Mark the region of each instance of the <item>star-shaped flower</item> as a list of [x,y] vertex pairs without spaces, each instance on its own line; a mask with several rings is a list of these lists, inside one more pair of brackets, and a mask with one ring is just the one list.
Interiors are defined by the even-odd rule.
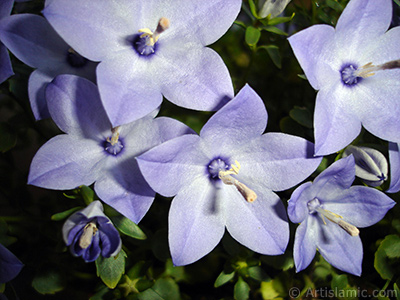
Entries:
[[183,134],[194,132],[185,125],[173,119],[162,117],[154,119],[153,114],[120,127],[112,128],[100,100],[97,88],[91,81],[74,75],[59,75],[48,86],[46,93],[49,111],[54,121],[65,134],[55,136],[40,148],[33,159],[27,183],[49,189],[72,189],[82,185],[89,185],[95,182],[94,190],[102,200],[136,223],[140,221],[147,211],[154,200],[155,193],[148,185],[142,176],[136,161],[136,156],[165,141]]
[[211,251],[220,241],[226,228],[233,238],[256,252],[272,255],[282,254],[285,250],[289,239],[289,232],[285,209],[278,195],[273,192],[287,189],[307,178],[317,167],[322,159],[313,157],[313,144],[301,138],[281,133],[267,133],[263,135],[267,122],[267,114],[263,101],[247,84],[232,100],[211,117],[201,130],[200,135],[185,135],[171,140],[146,152],[138,158],[139,166],[146,180],[155,191],[167,197],[175,196],[172,202],[169,214],[169,243],[174,265],[185,265],[196,261]]
[[37,15],[29,14],[16,14],[0,20],[0,38],[10,51],[20,60],[29,66],[36,69],[30,76],[28,86],[29,98],[34,116],[37,120],[50,117],[45,96],[45,89],[47,84],[51,82],[53,78],[60,74],[73,74],[81,76],[95,82],[95,69],[97,64],[84,58],[72,49],[54,30],[45,18]]
[[[0,38],[0,83],[4,82],[7,79],[14,74],[11,63],[9,55],[6,47],[2,42],[1,36]],[[0,3],[0,20],[4,19],[5,18],[10,15],[14,2],[14,0],[2,0]]]
[[74,49],[89,59],[101,62],[97,69],[97,81],[104,106],[113,126],[117,126],[137,119],[151,112],[161,104],[163,96],[175,104],[187,108],[199,110],[216,110],[233,96],[233,88],[229,72],[218,54],[205,46],[213,43],[225,33],[238,15],[242,0],[152,0],[140,1],[122,0],[116,1],[102,0],[98,1],[86,0],[53,0],[48,3],[43,13],[57,31]]
[[294,191],[288,203],[288,216],[293,223],[301,223],[296,230],[294,246],[294,259],[297,273],[306,268],[311,262],[315,255],[317,249],[326,260],[333,266],[343,271],[360,276],[363,253],[362,244],[357,227],[368,227],[380,221],[388,211],[394,206],[395,202],[382,192],[370,187],[360,186],[351,186],[355,178],[355,166],[354,157],[350,155],[337,161],[317,176],[313,182],[304,183]]
[[100,254],[105,258],[116,256],[121,249],[122,244],[119,233],[110,220],[103,212],[103,207],[100,201],[96,200],[85,208],[72,214],[65,222],[62,229],[63,238],[67,246],[69,246],[71,253],[75,256],[81,256],[87,262],[92,262],[96,260]]
[[0,283],[5,283],[15,278],[20,272],[24,265],[23,264],[16,256],[5,247],[1,244],[0,245]]
[[335,28],[327,25],[315,25],[300,32],[290,37],[289,42],[312,87],[318,91],[314,114],[315,154],[320,155],[326,155],[340,150],[352,142],[359,134],[362,126],[373,134],[382,139],[395,142],[400,141],[400,88],[398,81],[400,74],[400,27],[393,28],[388,31],[392,16],[392,0],[351,0],[340,17]]

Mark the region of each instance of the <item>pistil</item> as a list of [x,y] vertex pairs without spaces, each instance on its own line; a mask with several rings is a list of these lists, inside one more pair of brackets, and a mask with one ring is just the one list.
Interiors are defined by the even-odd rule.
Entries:
[[238,180],[232,177],[231,175],[236,175],[238,174],[240,169],[240,165],[238,161],[235,161],[235,164],[232,164],[230,169],[228,170],[220,170],[218,174],[218,176],[222,181],[225,184],[230,185],[234,185],[241,194],[245,199],[246,201],[250,202],[254,202],[257,198],[257,194],[252,190]]
[[97,230],[98,230],[96,225],[95,222],[90,222],[84,227],[83,232],[79,240],[79,246],[83,249],[85,249],[89,247],[92,241],[94,235],[96,234]]

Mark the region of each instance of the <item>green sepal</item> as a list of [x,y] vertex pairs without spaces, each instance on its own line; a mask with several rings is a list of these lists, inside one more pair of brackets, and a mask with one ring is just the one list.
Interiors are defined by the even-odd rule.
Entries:
[[117,216],[110,216],[111,219],[116,228],[122,233],[128,236],[136,239],[143,240],[147,238],[147,237],[137,224],[125,217],[121,215]]
[[268,25],[267,26],[263,26],[259,27],[261,29],[269,32],[274,33],[279,35],[288,36],[288,35],[289,34],[284,31],[274,26]]
[[83,209],[83,207],[78,206],[62,212],[54,214],[51,216],[51,220],[56,221],[60,221],[65,219],[71,215],[75,212],[79,210]]
[[112,289],[116,287],[122,276],[125,272],[125,259],[127,256],[125,252],[122,249],[115,257],[105,258],[100,255],[95,262],[97,271],[97,276],[100,277],[106,286]]
[[282,23],[286,23],[291,21],[294,18],[295,14],[294,12],[290,17],[277,17],[272,19],[268,19],[267,25],[269,25],[274,26]]
[[236,271],[234,270],[231,271],[231,272],[224,270],[219,274],[219,275],[216,280],[214,284],[214,287],[219,287],[227,283],[233,279],[235,275]]
[[240,276],[234,287],[234,299],[237,300],[245,300],[249,299],[250,286],[249,288],[249,286]]

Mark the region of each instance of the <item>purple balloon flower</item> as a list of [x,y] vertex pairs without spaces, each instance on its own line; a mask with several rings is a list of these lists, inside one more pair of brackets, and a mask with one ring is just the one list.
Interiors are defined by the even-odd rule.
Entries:
[[97,81],[104,106],[113,126],[121,125],[142,117],[155,109],[162,103],[162,95],[175,104],[187,108],[199,110],[217,110],[228,100],[233,97],[233,89],[229,72],[218,54],[205,46],[213,43],[227,31],[239,13],[242,0],[150,0],[142,1],[120,0],[116,1],[104,0],[99,1],[85,0],[49,0],[43,13],[56,30],[74,49],[91,60],[101,62],[97,69]]
[[288,203],[288,216],[293,223],[300,223],[296,231],[294,246],[294,259],[297,272],[303,270],[310,264],[314,257],[317,249],[330,264],[343,271],[360,276],[363,253],[362,244],[357,227],[368,227],[380,221],[384,216],[396,203],[378,189],[362,186],[351,186],[355,178],[355,166],[354,157],[350,155],[334,163],[315,178],[314,182],[307,182],[298,187],[293,193]]
[[362,125],[371,133],[382,139],[395,142],[400,141],[400,88],[398,84],[398,79],[400,75],[400,27],[393,28],[388,31],[392,16],[392,0],[351,0],[340,17],[335,28],[327,25],[316,25],[306,29],[290,37],[289,41],[293,51],[313,88],[318,90],[314,115],[315,153],[319,155],[326,155],[340,150],[352,142],[359,135]]
[[267,114],[263,101],[247,84],[232,100],[211,117],[201,130],[200,135],[187,135],[178,137],[152,149],[138,157],[139,166],[149,184],[156,192],[168,197],[176,195],[172,202],[169,214],[169,243],[174,265],[185,265],[196,261],[211,251],[220,241],[226,228],[233,238],[256,252],[272,255],[282,254],[286,249],[289,237],[289,231],[285,209],[279,197],[272,191],[283,191],[306,179],[317,167],[322,159],[313,157],[313,144],[301,138],[281,133],[267,133],[263,135],[267,122]]
[[140,221],[147,211],[154,200],[155,192],[148,186],[139,169],[136,160],[136,156],[167,140],[193,131],[183,124],[170,118],[162,117],[154,119],[154,115],[149,115],[139,120],[113,129],[101,103],[97,88],[92,82],[74,75],[59,75],[48,86],[46,93],[49,109],[51,116],[60,129],[66,133],[53,138],[40,148],[33,159],[28,179],[29,184],[51,189],[72,189],[82,185],[89,185],[95,182],[94,190],[102,200],[136,223]]
[[95,80],[95,68],[97,64],[84,58],[72,49],[54,30],[45,18],[37,15],[29,14],[16,14],[0,20],[0,39],[17,58],[29,66],[36,69],[30,76],[28,86],[29,97],[33,114],[37,120],[50,117],[45,96],[45,89],[47,84],[51,82],[53,78],[60,74],[75,74],[86,78],[94,82]]
[[[11,63],[9,55],[6,47],[2,42],[1,35],[0,37],[0,83],[4,82],[5,80],[14,74]],[[14,0],[2,0],[0,3],[0,21],[10,15],[14,2]]]
[[96,260],[100,254],[106,258],[117,255],[120,252],[122,244],[119,234],[109,218],[103,213],[103,207],[100,201],[94,201],[85,208],[73,214],[67,219],[62,228],[63,238],[67,246],[69,246],[71,253],[75,256],[81,256],[87,262],[92,262]]
[[17,257],[1,244],[0,245],[0,283],[5,283],[15,278],[20,272],[24,265],[22,263]]

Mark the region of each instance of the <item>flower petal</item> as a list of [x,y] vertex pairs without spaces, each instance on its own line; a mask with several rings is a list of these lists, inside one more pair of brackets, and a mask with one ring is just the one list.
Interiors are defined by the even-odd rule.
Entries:
[[391,180],[389,189],[385,192],[391,193],[395,193],[399,191],[400,189],[400,157],[399,144],[397,143],[389,143],[389,150],[390,170]]
[[232,144],[236,148],[252,139],[261,135],[265,130],[268,116],[264,104],[262,100],[250,86],[245,85],[235,97],[211,117],[201,130],[200,135],[208,145],[213,145],[222,151],[228,152],[232,152]]
[[149,65],[142,59],[138,59],[136,54],[129,51],[125,51],[126,55],[121,54],[116,58],[101,62],[97,68],[97,81],[103,105],[111,122],[113,127],[131,122],[143,117],[156,109],[162,103],[162,95],[160,90],[151,77],[152,72],[148,72]]
[[46,90],[47,103],[50,114],[55,122],[61,130],[71,135],[87,138],[96,138],[102,141],[102,133],[110,131],[111,125],[104,111],[96,85],[84,78],[73,75],[59,75],[49,84]]
[[203,154],[199,148],[199,144],[200,136],[190,134],[181,136],[166,142],[148,151],[137,158],[140,169],[146,180],[154,190],[164,196],[169,197],[176,195],[183,188],[190,185],[199,177],[204,177],[208,179],[207,172],[207,165],[210,159]]
[[141,220],[148,210],[153,202],[156,193],[152,190],[144,179],[138,167],[136,159],[133,157],[119,162],[119,164],[111,167],[108,172],[104,174],[101,179],[97,180],[95,184],[95,191],[99,198],[109,205],[134,222],[137,223]]
[[0,245],[0,283],[5,283],[15,278],[20,272],[24,265],[22,263],[16,256],[1,244]]
[[343,217],[345,221],[357,227],[368,227],[380,221],[384,217],[388,210],[392,208],[396,203],[392,199],[382,192],[373,188],[362,186],[352,186],[350,189],[340,195],[338,195],[336,201],[328,202],[324,202],[324,208],[333,212]]
[[119,252],[121,250],[122,244],[120,237],[120,236],[117,230],[111,222],[112,221],[107,221],[109,222],[99,224],[99,230],[98,230],[101,243],[101,247],[102,249],[101,253],[103,257],[107,258],[112,256],[116,256]]
[[254,251],[262,254],[271,255],[278,255],[284,253],[289,240],[289,228],[285,209],[279,197],[266,187],[252,183],[251,187],[258,197],[255,201],[251,203],[247,202],[234,186],[223,186],[223,191],[221,196],[224,202],[226,221],[226,226],[229,233],[240,243]]
[[246,181],[254,181],[260,184],[264,184],[274,191],[281,191],[290,188],[304,180],[313,173],[321,162],[322,157],[313,157],[313,151],[314,149],[313,144],[302,138],[281,133],[267,133],[251,141],[244,147],[239,150],[232,158],[236,160],[242,165],[238,176]]
[[50,140],[39,149],[32,161],[28,178],[28,184],[50,189],[58,189],[62,190],[75,188],[80,185],[89,185],[93,183],[99,175],[99,171],[101,167],[101,161],[104,157],[104,150],[97,142],[90,140],[86,140],[76,139],[70,136],[64,135],[58,135]]
[[172,258],[174,265],[179,266],[186,265],[194,262],[206,255],[220,242],[225,230],[225,224],[224,224],[221,199],[215,186],[206,178],[197,178],[192,184],[184,186],[179,192],[172,202],[169,214],[169,242]]
[[190,47],[183,47],[177,48],[176,45],[169,47],[167,46],[161,50],[157,56],[157,71],[152,77],[156,77],[161,87],[161,92],[167,99],[175,104],[186,108],[204,111],[213,111],[218,109],[233,97],[233,90],[232,81],[228,70],[220,56],[213,50],[208,48]]
[[328,221],[324,224],[321,218],[317,217],[316,218],[319,223],[318,235],[316,241],[316,245],[319,251],[326,261],[336,268],[337,268],[345,272],[360,276],[361,274],[361,268],[363,253],[362,243],[359,236],[351,236],[336,224]]
[[6,17],[9,16],[12,10],[12,8],[14,4],[14,0],[2,0],[0,4],[0,18]]
[[364,48],[370,43],[374,41],[388,29],[392,18],[392,6],[390,0],[376,0],[372,1],[358,0],[352,0],[347,4],[338,21],[336,27],[336,35],[338,39],[338,43],[343,45],[350,44],[348,56],[352,56]]
[[312,87],[318,91],[324,84],[324,82],[330,82],[325,79],[328,72],[324,72],[328,67],[324,65],[332,60],[330,51],[333,49],[331,45],[334,39],[335,30],[332,26],[324,25],[314,25],[291,36],[288,40],[299,63]]
[[329,88],[320,90],[317,95],[316,104],[314,115],[314,119],[315,151],[315,155],[327,155],[339,151],[348,145],[357,137],[361,130],[361,124],[360,119],[349,110],[349,105],[348,101],[354,102],[358,99],[357,94],[353,91],[352,97],[348,95],[349,91],[345,91],[344,89],[350,90],[348,88],[341,86],[341,82],[333,85]]
[[47,72],[39,70],[34,70],[31,74],[29,78],[28,87],[29,100],[33,114],[36,120],[39,120],[49,118],[50,116],[45,95],[45,91],[48,84],[53,78],[53,74],[48,74]]
[[304,221],[308,215],[309,211],[307,207],[307,202],[311,200],[315,196],[311,193],[313,193],[312,182],[306,182],[294,190],[289,200],[288,201],[288,205],[287,209],[289,218],[293,223],[300,223]]
[[7,79],[14,74],[11,63],[8,51],[6,47],[0,42],[0,83],[4,82]]
[[319,230],[318,226],[319,226],[317,218],[311,217],[305,219],[296,229],[293,254],[296,268],[296,272],[300,272],[309,266],[315,256],[316,252],[316,239],[318,235],[317,231]]

